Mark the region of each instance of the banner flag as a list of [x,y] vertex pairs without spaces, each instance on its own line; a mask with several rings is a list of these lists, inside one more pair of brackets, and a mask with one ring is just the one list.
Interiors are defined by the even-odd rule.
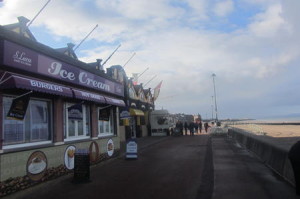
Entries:
[[161,81],[154,89],[154,96],[153,94],[154,101],[158,98],[160,91],[161,86],[163,81]]
[[132,75],[133,79],[132,82],[133,80],[133,85],[137,85],[138,83],[138,73],[133,73]]
[[29,94],[25,94],[24,96],[13,99],[11,106],[7,114],[7,117],[11,119],[19,120],[23,120],[26,114],[27,108],[30,100],[30,96]]
[[99,110],[99,120],[108,121],[109,121],[110,117],[110,109],[111,111],[110,107],[110,105],[108,108],[104,108]]
[[81,120],[83,120],[82,105],[82,103],[77,103],[79,104],[75,104],[69,107],[68,108],[68,119]]

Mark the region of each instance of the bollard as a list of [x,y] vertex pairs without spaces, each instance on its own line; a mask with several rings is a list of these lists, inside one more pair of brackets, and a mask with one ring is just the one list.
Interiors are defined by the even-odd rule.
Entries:
[[296,188],[296,194],[299,195],[300,195],[300,140],[293,145],[289,151],[288,156],[292,165],[293,170],[294,172],[294,176]]

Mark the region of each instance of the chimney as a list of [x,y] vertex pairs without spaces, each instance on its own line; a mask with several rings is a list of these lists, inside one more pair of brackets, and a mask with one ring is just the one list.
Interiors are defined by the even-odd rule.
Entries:
[[75,45],[76,44],[71,43],[67,43],[68,49],[73,50],[73,49]]
[[19,16],[18,19],[20,26],[20,33],[23,37],[24,36],[27,29],[27,24],[30,20],[26,18],[23,16]]
[[24,16],[20,16],[19,15],[18,20],[22,27],[26,27],[27,24],[30,20],[24,17]]
[[103,66],[101,62],[104,60],[100,59],[96,59],[97,63],[96,69],[98,69],[102,72],[105,72]]

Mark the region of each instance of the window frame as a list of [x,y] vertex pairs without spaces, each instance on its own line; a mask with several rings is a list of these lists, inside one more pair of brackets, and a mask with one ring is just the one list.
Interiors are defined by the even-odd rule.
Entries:
[[63,116],[64,120],[63,124],[64,128],[64,141],[69,141],[80,140],[90,138],[91,134],[91,120],[90,111],[91,113],[90,107],[88,104],[84,104],[84,103],[81,104],[82,108],[83,117],[82,121],[82,125],[83,135],[78,135],[79,131],[78,132],[79,129],[78,128],[76,129],[78,126],[78,120],[76,120],[75,127],[75,132],[74,136],[70,136],[69,129],[69,123],[68,112],[68,108],[76,104],[80,104],[79,103],[69,102],[65,102],[64,105],[64,114]]
[[[110,137],[115,136],[117,135],[116,118],[116,108],[113,106],[112,106],[108,108],[110,108],[110,121],[99,120],[99,116],[101,109],[105,109],[105,107],[98,107],[97,110],[97,120],[98,132],[98,136],[99,138],[104,137]],[[102,125],[106,123],[107,124],[109,122],[108,127],[109,125],[110,132],[108,133],[106,132],[102,133],[101,130],[101,123]],[[106,126],[102,127],[105,128],[105,127]]]
[[[53,101],[50,99],[43,98],[37,97],[30,97],[30,99],[26,112],[26,114],[23,120],[17,121],[19,120],[12,120],[6,119],[4,104],[3,102],[2,105],[3,105],[2,112],[3,123],[2,128],[2,136],[4,140],[5,128],[5,124],[9,124],[10,122],[8,121],[12,121],[11,124],[14,124],[19,123],[23,125],[22,130],[23,128],[23,141],[19,143],[8,144],[3,141],[3,144],[2,149],[6,150],[7,149],[14,149],[28,147],[36,146],[40,145],[51,144],[53,141]],[[45,109],[49,111],[47,113],[43,112],[43,114],[46,114],[47,120],[47,130],[48,128],[47,136],[47,140],[33,140],[33,125],[35,125],[33,122],[32,105],[35,103],[32,101],[42,102],[46,102],[47,109]],[[2,100],[4,103],[5,98],[11,98],[11,103],[17,96],[13,95],[9,95],[5,94],[4,96],[3,94]],[[31,128],[28,132],[27,128]],[[26,137],[30,137],[27,141]]]

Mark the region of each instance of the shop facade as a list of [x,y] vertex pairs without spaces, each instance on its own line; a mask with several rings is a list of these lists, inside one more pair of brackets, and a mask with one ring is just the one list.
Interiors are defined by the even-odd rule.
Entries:
[[108,69],[108,74],[113,78],[124,85],[124,91],[125,101],[126,107],[121,107],[119,114],[120,121],[119,126],[121,134],[121,141],[124,145],[128,139],[137,138],[142,137],[149,136],[149,114],[154,108],[154,103],[152,94],[150,88],[144,89],[142,84],[136,86],[132,78],[128,78],[122,66],[118,65],[114,65]]
[[0,26],[0,108],[1,112],[0,119],[0,181],[15,177],[27,175],[33,180],[40,180],[48,168],[54,168],[62,165],[71,171],[74,167],[74,153],[78,150],[85,150],[89,151],[91,163],[96,163],[104,159],[118,155],[120,148],[119,108],[126,106],[124,99],[124,88],[123,84],[87,64],[59,52],[55,50]]

